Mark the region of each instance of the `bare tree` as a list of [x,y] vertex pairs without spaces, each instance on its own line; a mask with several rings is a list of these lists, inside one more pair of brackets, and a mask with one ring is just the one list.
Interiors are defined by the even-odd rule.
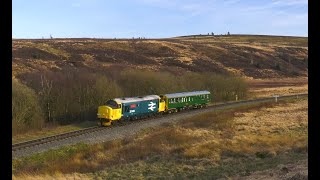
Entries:
[[51,107],[51,103],[52,93],[51,95],[52,89],[52,81],[49,80],[45,77],[41,75],[41,88],[40,95],[44,96],[43,97],[44,103],[46,107],[46,111],[47,119],[48,122],[51,122],[52,116]]

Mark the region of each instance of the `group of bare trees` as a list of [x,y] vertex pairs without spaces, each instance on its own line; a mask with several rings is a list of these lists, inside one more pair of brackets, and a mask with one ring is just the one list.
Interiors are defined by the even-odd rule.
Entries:
[[[32,81],[28,87],[24,85],[13,83],[13,123],[14,129],[23,129],[31,125],[24,122],[31,122],[36,121],[34,126],[29,129],[40,128],[45,124],[66,124],[74,122],[96,120],[96,115],[97,107],[103,104],[106,100],[117,97],[141,96],[151,94],[159,94],[208,89],[212,93],[214,102],[219,101],[234,99],[236,95],[240,98],[245,98],[247,91],[246,85],[240,78],[220,76],[213,74],[186,73],[180,76],[165,72],[158,72],[135,70],[123,71],[118,74],[111,81],[106,75],[94,73],[74,71],[56,72],[48,72],[31,76],[27,78]],[[20,133],[20,130],[15,131]]]

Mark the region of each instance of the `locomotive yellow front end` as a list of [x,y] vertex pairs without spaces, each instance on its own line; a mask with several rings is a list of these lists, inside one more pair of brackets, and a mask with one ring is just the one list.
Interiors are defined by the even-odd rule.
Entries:
[[111,125],[112,121],[119,120],[121,117],[122,113],[121,108],[121,104],[119,104],[115,101],[114,100],[110,100],[106,102],[105,105],[101,106],[98,107],[98,111],[97,116],[99,120],[99,125],[104,126],[109,126]]

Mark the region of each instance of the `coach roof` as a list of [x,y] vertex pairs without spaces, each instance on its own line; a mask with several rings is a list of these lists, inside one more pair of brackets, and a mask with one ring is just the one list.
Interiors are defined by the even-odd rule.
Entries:
[[210,92],[208,91],[195,91],[191,92],[184,92],[180,93],[164,94],[164,96],[166,96],[168,98],[176,98],[181,97],[192,96],[201,95],[210,94]]

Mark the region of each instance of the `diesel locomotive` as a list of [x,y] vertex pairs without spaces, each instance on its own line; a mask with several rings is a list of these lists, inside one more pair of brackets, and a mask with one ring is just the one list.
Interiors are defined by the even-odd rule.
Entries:
[[133,97],[116,98],[108,100],[104,105],[98,107],[98,111],[97,115],[99,120],[99,125],[104,126],[110,126],[111,124],[127,120],[134,120],[153,116],[165,113],[172,113],[177,112],[183,110],[199,108],[206,107],[211,100],[211,95],[209,91],[194,91],[192,92],[185,92],[168,94],[156,95],[152,95]]

